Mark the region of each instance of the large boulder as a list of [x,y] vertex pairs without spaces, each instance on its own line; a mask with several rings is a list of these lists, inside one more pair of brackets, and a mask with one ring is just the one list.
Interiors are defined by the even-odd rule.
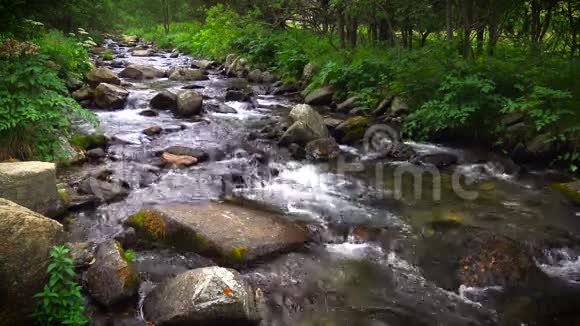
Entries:
[[239,57],[234,59],[230,65],[226,67],[226,75],[233,77],[246,78],[249,73],[248,61],[244,58]]
[[13,163],[0,163],[0,197],[13,201],[27,208],[44,215],[51,215],[56,213],[59,200],[56,184],[56,167],[54,163],[36,162],[15,162]]
[[119,75],[120,77],[125,78],[137,80],[150,79],[161,78],[165,76],[165,72],[162,71],[152,66],[148,65],[130,65],[122,71]]
[[132,263],[126,260],[123,249],[119,243],[113,240],[109,240],[99,245],[97,250],[95,263],[91,266],[87,272],[87,285],[89,293],[96,301],[105,306],[112,306],[122,302],[135,296],[139,286],[139,277]]
[[105,83],[101,83],[95,90],[95,102],[99,108],[107,110],[114,110],[123,108],[127,100],[129,93],[126,89],[119,86],[114,85]]
[[71,95],[75,100],[79,102],[93,99],[94,95],[93,91],[88,85],[84,85],[84,86],[78,89],[71,93]]
[[305,101],[306,104],[318,106],[326,105],[330,105],[332,103],[334,92],[332,87],[325,87],[314,90],[306,96]]
[[163,90],[163,91],[154,96],[150,103],[151,107],[158,110],[169,110],[173,111],[177,109],[177,105],[178,99],[177,95],[167,90]]
[[329,137],[329,133],[322,116],[315,111],[311,106],[303,104],[294,107],[290,113],[290,121],[293,123],[283,135],[280,140],[280,144],[286,144],[297,143],[302,145],[306,145],[309,142],[317,139]]
[[0,259],[0,316],[0,325],[32,325],[31,315],[35,308],[36,300],[32,299],[36,293],[41,292],[47,280],[47,267],[50,262],[49,251],[53,246],[58,245],[64,242],[64,230],[61,224],[5,199],[0,198]]
[[207,267],[193,270],[183,273],[163,283],[154,289],[145,299],[143,309],[145,319],[154,325],[172,325],[176,324],[191,325],[258,325],[260,320],[254,294],[251,288],[237,271],[220,267]]
[[222,264],[233,265],[242,264],[263,257],[267,257],[277,253],[291,250],[300,247],[309,240],[308,230],[299,225],[285,220],[282,216],[239,205],[224,203],[210,203],[199,206],[184,204],[171,204],[159,206],[154,209],[142,211],[128,218],[128,224],[152,240],[165,242],[183,250],[196,252],[207,256],[217,258]]
[[98,86],[101,83],[105,83],[115,85],[121,85],[121,81],[113,71],[107,68],[102,67],[94,69],[87,73],[86,77],[88,81],[90,86],[94,88]]
[[187,69],[183,68],[179,68],[171,72],[170,76],[169,77],[170,80],[179,81],[198,81],[209,80],[209,78],[203,71],[199,70]]
[[195,91],[191,90],[187,90],[180,92],[177,96],[177,106],[173,112],[178,116],[186,118],[191,117],[195,115],[199,115],[202,111],[203,101],[203,97]]
[[340,142],[346,144],[351,144],[363,139],[367,129],[369,125],[368,119],[362,116],[357,116],[348,119],[339,125],[336,129],[337,136]]

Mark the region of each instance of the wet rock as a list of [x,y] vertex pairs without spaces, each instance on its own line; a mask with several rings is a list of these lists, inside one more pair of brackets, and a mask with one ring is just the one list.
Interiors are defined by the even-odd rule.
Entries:
[[379,103],[377,107],[374,111],[373,114],[378,117],[381,116],[388,115],[389,113],[390,108],[394,98],[394,95],[390,94],[387,94],[383,100]]
[[56,212],[59,201],[56,184],[56,167],[54,163],[36,162],[14,162],[12,163],[0,163],[0,197],[7,199],[34,211],[44,215],[52,215]]
[[176,116],[186,118],[201,114],[203,102],[203,97],[195,91],[191,90],[181,91],[177,96],[177,108],[173,111]]
[[162,162],[167,165],[178,168],[187,167],[194,165],[198,162],[196,158],[195,157],[187,156],[181,156],[168,153],[163,153],[161,157]]
[[140,112],[139,111],[139,115],[147,117],[155,117],[159,116],[159,112],[158,112],[154,110],[147,109]]
[[81,195],[95,195],[100,201],[109,203],[121,200],[125,198],[129,195],[129,186],[125,181],[117,180],[112,177],[113,171],[108,170],[104,170],[95,172],[84,178],[78,185],[78,190]]
[[104,158],[106,155],[105,151],[101,148],[97,148],[87,151],[87,157],[90,159],[94,160],[98,160]]
[[177,107],[177,103],[178,99],[177,95],[169,91],[164,90],[153,97],[150,103],[151,107],[158,110],[175,110]]
[[248,81],[255,83],[261,83],[262,81],[262,71],[258,69],[255,69],[248,74]]
[[152,49],[145,49],[141,50],[134,50],[132,53],[133,56],[138,57],[148,57],[153,56],[155,55],[155,51]]
[[119,243],[113,240],[109,240],[99,245],[97,250],[95,263],[91,266],[87,272],[87,286],[89,293],[96,301],[105,306],[110,307],[114,305],[130,299],[136,296],[139,285],[139,277],[132,263],[128,262],[125,258],[123,249]]
[[168,325],[176,323],[198,325],[259,325],[260,317],[256,305],[254,294],[251,288],[237,271],[220,267],[205,267],[183,273],[170,280],[163,283],[154,289],[145,299],[143,309],[145,319],[156,325]]
[[203,71],[199,70],[187,69],[183,68],[179,68],[171,72],[171,73],[169,77],[170,80],[179,81],[198,81],[209,80],[209,76],[205,75]]
[[99,84],[104,83],[114,85],[120,85],[121,81],[114,72],[107,68],[97,68],[90,71],[86,76],[88,82],[90,86],[94,88],[98,86]]
[[125,78],[136,80],[143,80],[148,79],[163,78],[166,73],[152,66],[148,65],[130,65],[122,71],[119,75],[120,77]]
[[288,149],[293,159],[294,158],[296,160],[304,160],[306,157],[306,152],[303,146],[300,145],[295,143],[293,143],[288,146]]
[[153,210],[142,211],[130,217],[128,221],[129,225],[153,240],[166,242],[184,250],[192,251],[207,256],[216,258],[224,264],[233,265],[243,264],[262,257],[266,257],[282,252],[301,247],[309,238],[308,231],[302,226],[290,222],[275,214],[233,204],[209,203],[201,206],[182,204],[174,204],[158,206]]
[[358,105],[360,101],[360,97],[356,96],[350,98],[339,104],[338,105],[336,109],[337,112],[347,113],[353,109]]
[[204,70],[207,70],[215,67],[218,65],[217,62],[213,61],[205,60],[193,60],[192,63],[192,67]]
[[188,156],[196,158],[199,162],[203,162],[208,160],[209,159],[209,155],[205,152],[204,151],[183,146],[171,146],[163,151],[164,153],[168,153],[179,156]]
[[107,110],[114,110],[123,108],[127,100],[129,93],[126,89],[115,85],[105,83],[101,83],[95,90],[95,102],[99,108]]
[[313,160],[319,160],[323,161],[332,160],[337,158],[340,152],[339,147],[334,138],[329,137],[315,140],[310,142],[306,145],[305,150],[307,157]]
[[73,260],[73,264],[75,268],[85,268],[91,265],[94,261],[96,252],[97,244],[90,242],[80,242],[70,243],[71,242],[64,244],[70,251],[70,255]]
[[251,102],[251,98],[250,95],[245,92],[237,90],[228,90],[226,93],[225,97],[225,101],[230,101],[247,102]]
[[275,88],[272,92],[272,95],[285,95],[291,93],[295,93],[299,91],[299,88],[297,84],[291,83],[287,83],[289,84],[284,84]]
[[[421,246],[422,253],[419,263],[426,277],[445,289],[456,291],[462,284],[469,287],[501,286],[507,289],[516,288],[536,287],[544,282],[546,277],[537,266],[528,249],[521,244],[509,238],[476,228],[465,226],[456,227],[439,230],[429,236]],[[442,257],[441,252],[447,253]]]
[[148,128],[144,130],[143,129],[143,134],[144,134],[151,137],[151,136],[160,135],[163,129],[161,127],[157,126],[153,126]]
[[110,64],[111,67],[116,68],[122,68],[126,65],[124,61],[120,60],[112,60]]
[[124,44],[131,46],[135,46],[139,40],[140,39],[136,36],[132,35],[122,35],[121,40]]
[[201,85],[191,84],[193,85],[187,85],[182,87],[181,89],[192,90],[199,89],[203,89],[206,87]]
[[86,85],[81,88],[74,91],[71,95],[74,99],[80,102],[81,101],[89,100],[93,99],[94,95],[93,90],[87,85]]
[[337,127],[345,121],[343,120],[330,117],[326,117],[328,118],[324,118],[324,123],[332,134],[335,132]]
[[555,184],[551,187],[558,190],[568,198],[569,200],[577,205],[580,205],[580,181],[574,181],[574,182]]
[[305,97],[305,103],[307,104],[316,106],[329,105],[332,103],[334,92],[332,87],[324,87],[313,91]]
[[437,153],[435,154],[427,154],[421,156],[417,159],[419,163],[428,165],[432,165],[438,168],[443,168],[458,164],[458,158],[456,155],[449,153]]
[[302,104],[294,107],[290,113],[290,121],[294,123],[285,131],[280,140],[280,144],[287,144],[296,143],[304,145],[311,141],[322,138],[327,138],[329,134],[328,130],[324,123],[324,119],[311,106]]
[[217,104],[219,105],[211,105],[209,106],[210,110],[217,113],[228,114],[236,114],[237,112],[235,109],[228,105],[221,103]]
[[357,116],[348,119],[339,125],[336,129],[338,136],[339,142],[347,144],[352,144],[358,141],[363,139],[367,129],[369,125],[368,119],[362,116]]
[[43,216],[8,200],[0,198],[0,255],[0,273],[2,280],[0,287],[0,297],[2,301],[0,308],[0,313],[3,325],[32,325],[32,314],[36,305],[36,301],[32,299],[36,293],[41,292],[47,280],[46,270],[50,262],[49,251],[53,246],[60,245],[65,238],[63,226],[58,222]]
[[244,58],[237,57],[239,58],[234,59],[230,65],[226,67],[226,75],[228,76],[242,78],[248,77],[247,76],[249,72],[247,60]]
[[380,160],[403,161],[410,161],[414,159],[417,154],[412,147],[401,142],[394,142],[392,143],[386,144],[378,148],[376,152],[370,155],[371,159],[377,160],[382,159]]

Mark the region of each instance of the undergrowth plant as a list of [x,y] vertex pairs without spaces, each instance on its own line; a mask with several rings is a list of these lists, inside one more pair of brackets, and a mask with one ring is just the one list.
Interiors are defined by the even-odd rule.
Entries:
[[63,246],[55,246],[50,252],[51,262],[48,267],[47,271],[49,276],[49,280],[42,292],[38,293],[34,297],[39,300],[34,316],[38,324],[43,326],[62,325],[80,326],[88,324],[88,320],[85,314],[84,300],[81,293],[81,287],[74,282],[75,273],[72,259],[69,255],[69,249]]

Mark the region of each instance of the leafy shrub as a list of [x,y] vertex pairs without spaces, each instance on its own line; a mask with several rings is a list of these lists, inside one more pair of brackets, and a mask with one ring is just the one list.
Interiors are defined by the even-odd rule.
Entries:
[[73,261],[69,256],[69,249],[62,246],[56,246],[50,252],[50,256],[52,260],[48,267],[49,281],[45,286],[43,291],[33,296],[40,300],[34,315],[39,324],[49,326],[57,324],[78,326],[85,325],[89,322],[85,315],[85,310],[83,298],[81,294],[81,287],[73,281],[76,275],[73,266]]
[[63,137],[68,137],[71,119],[84,119],[92,122],[96,121],[94,115],[80,107],[78,103],[71,98],[67,97],[68,92],[63,82],[58,75],[58,71],[47,65],[48,57],[39,53],[38,47],[30,43],[16,41],[8,39],[3,41],[0,50],[0,75],[6,76],[0,86],[0,160],[11,158],[26,159],[32,158],[52,161],[66,156],[61,147]]
[[[452,134],[461,136],[465,135],[476,138],[481,137],[485,138],[492,134],[492,126],[505,102],[505,98],[496,93],[496,88],[494,82],[480,75],[472,75],[464,77],[448,75],[437,91],[435,99],[427,102],[410,115],[405,127],[409,136],[422,139],[427,139],[434,135]],[[477,129],[472,129],[477,125]]]
[[133,263],[131,262],[135,262],[136,258],[136,252],[132,250],[129,249],[124,251],[124,259],[128,262]]
[[77,39],[66,36],[60,31],[53,30],[39,37],[34,42],[39,45],[41,54],[47,59],[55,63],[58,67],[58,76],[65,79],[70,78],[81,78],[84,73],[91,69],[91,65],[88,59],[89,56],[87,51],[82,45],[78,44]]

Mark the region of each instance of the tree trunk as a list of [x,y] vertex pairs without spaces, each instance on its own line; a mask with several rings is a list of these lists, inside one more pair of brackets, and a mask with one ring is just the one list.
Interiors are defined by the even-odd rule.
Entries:
[[452,20],[453,9],[452,0],[446,0],[446,23],[447,41],[450,43],[454,42],[453,41],[454,35],[453,31]]
[[169,34],[170,30],[170,26],[169,9],[169,4],[168,0],[162,0],[163,10],[163,23],[165,34]]
[[341,10],[338,14],[338,22],[337,26],[340,42],[340,48],[344,48],[346,47],[346,43],[345,24],[345,18],[344,14]]

